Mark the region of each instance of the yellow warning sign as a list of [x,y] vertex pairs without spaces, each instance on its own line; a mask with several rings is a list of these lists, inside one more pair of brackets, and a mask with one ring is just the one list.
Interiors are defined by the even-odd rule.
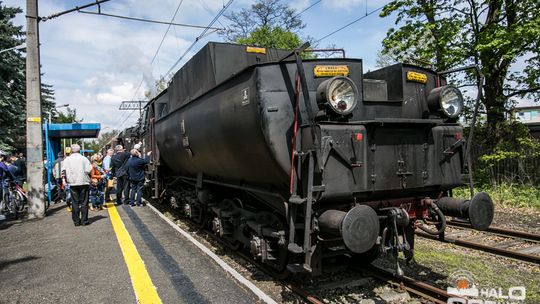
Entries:
[[407,80],[410,81],[417,82],[425,84],[427,83],[427,75],[425,74],[412,71],[408,71],[407,74]]
[[266,49],[261,47],[246,46],[246,52],[251,53],[266,54]]
[[28,117],[27,120],[29,122],[35,122],[40,123],[41,121],[41,117]]
[[343,76],[348,76],[349,74],[349,70],[348,66],[344,65],[318,65],[314,67],[314,73],[315,77],[324,77]]

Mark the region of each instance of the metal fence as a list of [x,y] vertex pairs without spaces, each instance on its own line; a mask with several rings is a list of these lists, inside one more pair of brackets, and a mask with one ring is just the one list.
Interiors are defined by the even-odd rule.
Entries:
[[477,180],[491,184],[504,184],[502,183],[514,184],[540,185],[540,157],[536,156],[527,156],[535,154],[532,151],[523,151],[519,153],[519,155],[507,157],[503,159],[491,160],[487,161],[481,157],[491,152],[486,151],[480,147],[474,147],[471,152],[472,152],[473,169]]

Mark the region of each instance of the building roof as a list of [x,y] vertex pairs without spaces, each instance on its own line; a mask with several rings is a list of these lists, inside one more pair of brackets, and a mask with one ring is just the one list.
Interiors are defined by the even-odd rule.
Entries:
[[527,110],[540,110],[540,105],[536,105],[534,106],[530,106],[516,107],[515,109],[516,111]]
[[[48,133],[49,137],[66,138],[94,138],[98,137],[100,129],[101,128],[100,123],[54,123],[48,125],[49,127]],[[44,124],[43,128],[45,129],[47,125]]]

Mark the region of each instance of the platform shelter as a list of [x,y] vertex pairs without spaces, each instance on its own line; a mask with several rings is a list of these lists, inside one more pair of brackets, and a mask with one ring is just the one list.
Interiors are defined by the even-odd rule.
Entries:
[[62,148],[61,143],[62,139],[85,138],[97,138],[101,127],[100,123],[44,123],[43,127],[46,152],[47,186],[48,203],[51,203],[53,186],[51,182],[52,178],[52,172],[54,161],[56,160],[58,152],[60,152]]

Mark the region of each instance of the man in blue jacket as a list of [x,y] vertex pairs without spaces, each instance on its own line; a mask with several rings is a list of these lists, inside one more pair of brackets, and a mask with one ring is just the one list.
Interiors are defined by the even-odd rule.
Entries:
[[[117,205],[127,204],[129,200],[129,185],[127,171],[127,163],[130,157],[130,153],[124,150],[122,145],[117,145],[115,148],[116,153],[111,158],[111,170],[112,176],[116,178],[117,185],[116,188],[116,201]],[[122,198],[124,195],[124,200],[122,203]]]
[[145,177],[145,166],[149,163],[149,159],[148,155],[152,152],[148,152],[148,154],[145,158],[141,158],[141,153],[137,149],[133,149],[130,151],[131,155],[127,163],[128,169],[128,174],[131,186],[130,198],[129,201],[131,206],[142,206],[142,190],[144,185]]

